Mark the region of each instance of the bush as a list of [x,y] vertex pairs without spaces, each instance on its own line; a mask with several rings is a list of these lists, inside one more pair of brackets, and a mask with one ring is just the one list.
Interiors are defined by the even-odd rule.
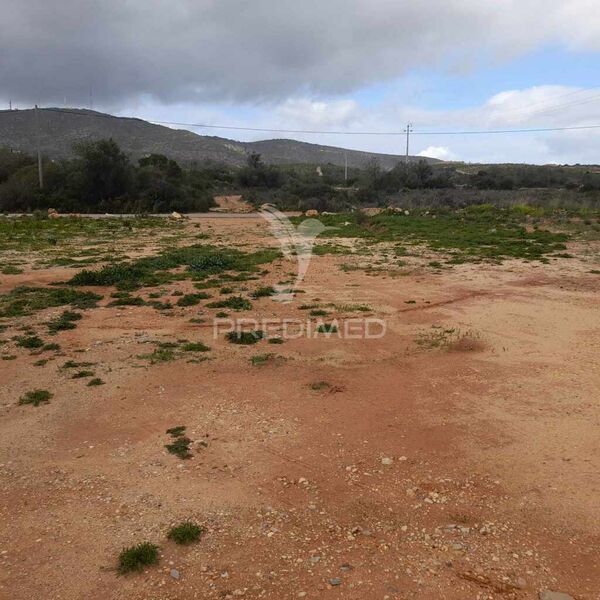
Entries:
[[41,390],[37,389],[39,390],[30,391],[25,394],[20,398],[19,403],[20,405],[31,404],[36,407],[43,403],[48,403],[51,398],[52,398],[53,394],[46,390]]
[[149,542],[144,542],[128,548],[124,548],[121,552],[118,559],[118,573],[123,574],[134,571],[142,571],[145,566],[150,566],[159,562],[158,550],[158,546]]
[[182,523],[179,525],[171,528],[168,534],[168,538],[181,545],[186,545],[198,541],[205,530],[200,526],[192,522],[187,521]]
[[230,331],[225,337],[232,343],[242,345],[251,345],[256,343],[261,340],[264,336],[264,332],[259,330],[252,331]]

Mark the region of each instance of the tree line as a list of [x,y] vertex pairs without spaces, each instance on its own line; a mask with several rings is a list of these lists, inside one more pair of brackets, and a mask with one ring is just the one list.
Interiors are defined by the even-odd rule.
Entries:
[[417,190],[445,190],[459,198],[461,190],[517,190],[525,188],[561,189],[594,194],[600,193],[600,169],[580,166],[490,165],[465,165],[461,163],[429,163],[424,160],[397,164],[392,170],[383,170],[374,159],[360,168],[345,169],[336,165],[266,165],[259,154],[251,153],[242,168],[207,161],[184,166],[161,154],[150,154],[134,163],[112,139],[80,143],[74,147],[74,159],[58,161],[44,160],[44,188],[40,189],[38,183],[37,160],[31,156],[0,148],[0,212],[25,212],[52,207],[62,212],[202,212],[213,206],[215,194],[240,194],[257,206],[267,201],[288,210],[304,210],[314,208],[320,211],[338,212],[357,205],[388,205],[405,193]]

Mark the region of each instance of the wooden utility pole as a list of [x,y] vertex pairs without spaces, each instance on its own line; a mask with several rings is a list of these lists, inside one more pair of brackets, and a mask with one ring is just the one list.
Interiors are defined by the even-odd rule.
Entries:
[[35,116],[36,136],[37,154],[38,164],[38,168],[39,188],[43,190],[44,184],[43,173],[42,154],[41,156],[40,141],[39,118],[39,109],[37,103],[35,106]]
[[348,175],[348,163],[347,152],[345,152],[345,180],[347,183]]
[[408,164],[409,160],[409,138],[410,134],[412,131],[412,124],[408,123],[405,130],[404,131],[406,134],[406,148],[405,163]]

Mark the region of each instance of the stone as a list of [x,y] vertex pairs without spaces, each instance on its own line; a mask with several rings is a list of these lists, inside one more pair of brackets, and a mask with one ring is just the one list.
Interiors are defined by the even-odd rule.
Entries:
[[573,597],[565,593],[547,590],[540,592],[539,597],[540,600],[574,600]]
[[176,569],[171,569],[170,572],[170,576],[175,579],[177,580],[180,579],[180,572]]
[[381,459],[381,463],[384,465],[389,465],[393,464],[393,459],[388,457],[384,457]]
[[341,585],[342,581],[340,578],[331,578],[329,581],[330,585],[333,586],[337,586]]

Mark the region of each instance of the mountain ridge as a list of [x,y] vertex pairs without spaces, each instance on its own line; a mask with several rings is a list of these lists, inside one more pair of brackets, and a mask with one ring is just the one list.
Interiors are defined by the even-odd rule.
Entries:
[[[174,129],[135,117],[122,117],[85,109],[40,108],[38,114],[40,147],[43,154],[52,159],[64,159],[73,157],[73,145],[82,141],[91,141],[104,138],[113,138],[132,159],[136,160],[151,153],[161,153],[184,164],[207,161],[221,162],[233,166],[245,165],[247,154],[258,151],[267,164],[295,164],[302,163],[320,165],[330,163],[343,166],[347,155],[348,167],[361,167],[375,158],[383,169],[390,169],[406,158],[401,155],[367,152],[305,142],[285,138],[243,142],[221,137],[201,135],[185,129]],[[35,153],[37,146],[37,129],[35,109],[0,110],[0,146],[6,146],[22,152]],[[425,157],[409,156],[409,161],[421,160]],[[432,158],[424,158],[429,162],[441,162]]]

